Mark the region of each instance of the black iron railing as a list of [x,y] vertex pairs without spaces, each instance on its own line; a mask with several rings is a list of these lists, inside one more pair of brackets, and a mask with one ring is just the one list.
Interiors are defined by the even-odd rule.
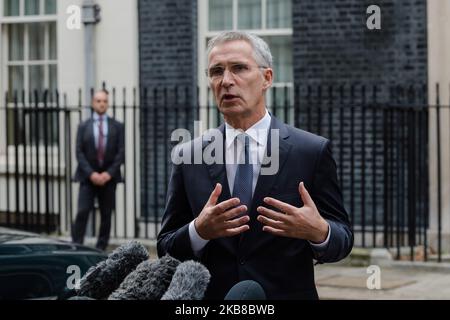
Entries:
[[[270,92],[267,105],[273,115],[292,125],[329,138],[332,144],[345,204],[350,216],[355,233],[355,246],[394,248],[397,258],[402,258],[404,248],[408,248],[409,258],[428,260],[430,254],[436,254],[439,261],[442,257],[442,202],[443,196],[442,149],[449,137],[443,136],[442,125],[442,113],[449,114],[450,108],[441,104],[438,98],[434,104],[429,104],[427,88],[423,86],[389,86],[340,85],[336,86],[305,86],[278,88]],[[0,224],[10,227],[49,233],[68,234],[76,212],[77,185],[72,179],[75,168],[74,140],[77,126],[82,119],[82,104],[68,105],[66,96],[48,92],[28,94],[14,92],[6,95],[0,110],[5,129],[0,132],[4,137],[4,146],[0,151]],[[155,238],[163,211],[171,164],[170,157],[175,141],[169,141],[174,129],[187,128],[194,137],[196,121],[203,120],[203,129],[214,127],[223,121],[212,101],[212,93],[208,91],[204,102],[198,97],[191,97],[189,88],[170,88],[146,88],[131,92],[111,90],[111,115],[125,124],[126,162],[123,168],[125,181],[118,189],[118,203],[113,220],[113,236],[121,238]],[[430,178],[434,181],[437,188],[436,194],[430,193]],[[437,239],[429,239],[430,228],[437,231]],[[435,172],[430,170],[430,158],[435,159]],[[434,200],[436,211],[430,213],[430,202]],[[430,225],[430,215],[435,215],[436,225]],[[425,248],[419,258],[417,248]],[[437,144],[435,149],[430,149],[430,143]],[[94,218],[93,231],[97,223]]]

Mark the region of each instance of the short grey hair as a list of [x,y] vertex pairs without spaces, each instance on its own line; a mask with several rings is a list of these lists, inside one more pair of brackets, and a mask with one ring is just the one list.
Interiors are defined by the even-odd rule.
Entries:
[[259,66],[265,67],[272,68],[273,64],[273,58],[270,49],[268,45],[263,39],[256,35],[252,33],[244,31],[224,31],[219,34],[211,39],[208,43],[207,52],[207,57],[209,62],[209,57],[210,53],[214,47],[218,45],[226,42],[239,40],[243,40],[247,42],[251,45],[254,50],[254,56],[255,60]]

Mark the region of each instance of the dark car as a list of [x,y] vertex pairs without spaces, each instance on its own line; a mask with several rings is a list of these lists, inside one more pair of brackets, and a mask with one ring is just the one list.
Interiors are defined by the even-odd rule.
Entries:
[[84,246],[58,240],[32,233],[8,229],[0,227],[0,300],[37,299],[61,299],[73,290],[73,286],[79,276],[83,276],[90,267],[107,258],[106,254],[95,249]]

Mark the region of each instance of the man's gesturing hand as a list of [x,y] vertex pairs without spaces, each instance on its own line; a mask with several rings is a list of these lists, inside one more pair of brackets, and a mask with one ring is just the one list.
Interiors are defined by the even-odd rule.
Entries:
[[282,211],[282,213],[260,206],[257,210],[261,215],[257,216],[258,221],[264,224],[263,230],[272,234],[282,236],[303,239],[317,243],[321,243],[325,241],[328,235],[328,222],[321,216],[316,207],[314,202],[302,182],[299,186],[299,192],[304,205],[303,207],[299,208],[275,199],[268,197],[264,199],[265,203],[274,207]]
[[247,207],[244,205],[238,206],[241,201],[237,198],[233,198],[217,204],[218,199],[222,191],[222,187],[221,184],[217,184],[205,206],[197,218],[196,218],[194,223],[196,230],[200,237],[206,240],[210,240],[222,237],[228,237],[236,235],[249,230],[249,226],[246,224],[250,219],[248,215],[243,216],[236,219],[230,220],[247,211]]

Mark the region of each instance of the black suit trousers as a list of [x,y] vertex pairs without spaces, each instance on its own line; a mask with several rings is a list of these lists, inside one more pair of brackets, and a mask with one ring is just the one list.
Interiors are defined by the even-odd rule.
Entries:
[[110,235],[112,211],[115,209],[115,200],[116,182],[112,180],[105,185],[101,187],[93,185],[90,181],[80,183],[80,187],[78,201],[78,211],[72,231],[72,238],[73,242],[83,244],[89,214],[94,210],[94,201],[97,197],[99,206],[101,219],[100,224],[99,236],[96,247],[102,250],[105,250],[108,244]]

